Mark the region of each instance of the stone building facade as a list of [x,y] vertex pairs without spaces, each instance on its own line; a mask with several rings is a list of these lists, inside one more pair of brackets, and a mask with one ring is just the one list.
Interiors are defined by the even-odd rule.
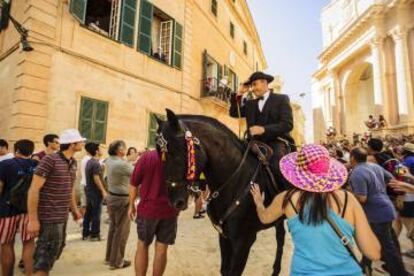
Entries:
[[312,87],[312,93],[314,124],[314,137],[315,141],[325,140],[325,130],[331,126],[335,127],[338,133],[351,137],[355,133],[363,133],[367,129],[364,123],[371,114],[376,118],[383,114],[388,124],[387,128],[382,130],[377,134],[414,132],[414,1],[410,0],[332,0],[322,11],[321,18],[323,33],[323,50],[319,56],[319,69],[313,74]]
[[29,30],[29,42],[35,50],[24,53],[19,44],[20,37],[11,23],[4,20],[7,16],[5,6],[1,7],[0,30],[0,136],[11,141],[22,138],[33,139],[39,147],[44,133],[58,133],[65,128],[79,128],[85,137],[105,143],[121,138],[131,145],[141,149],[152,145],[155,128],[153,114],[165,114],[165,107],[180,113],[201,114],[217,118],[237,132],[239,123],[228,116],[227,98],[218,93],[221,79],[225,79],[231,89],[236,89],[239,81],[247,78],[252,71],[262,70],[267,67],[260,40],[247,4],[245,0],[152,0],[115,0],[111,1],[85,0],[5,0],[10,4],[8,12]]

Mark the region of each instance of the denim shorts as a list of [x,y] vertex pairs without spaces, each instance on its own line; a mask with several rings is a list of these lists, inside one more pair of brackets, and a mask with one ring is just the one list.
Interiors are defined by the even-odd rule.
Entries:
[[66,222],[62,223],[41,223],[39,236],[36,242],[36,246],[34,254],[34,261],[33,265],[34,271],[43,271],[48,272],[52,269],[55,262],[60,256],[62,252],[65,245],[66,233]]

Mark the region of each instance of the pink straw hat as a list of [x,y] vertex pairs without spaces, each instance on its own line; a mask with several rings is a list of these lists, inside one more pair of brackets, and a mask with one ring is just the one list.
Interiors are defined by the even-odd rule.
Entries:
[[280,169],[285,178],[293,185],[298,188],[305,191],[321,193],[326,192],[330,192],[340,188],[346,181],[348,173],[346,167],[342,164],[329,156],[327,149],[322,146],[313,144],[303,146],[298,152],[292,153],[283,157],[280,162]]

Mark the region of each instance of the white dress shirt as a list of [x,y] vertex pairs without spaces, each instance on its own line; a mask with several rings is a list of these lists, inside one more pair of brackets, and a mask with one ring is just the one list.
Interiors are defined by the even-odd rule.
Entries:
[[268,91],[263,95],[263,99],[260,99],[258,102],[258,107],[260,111],[261,113],[266,102],[269,97],[270,93],[270,91]]

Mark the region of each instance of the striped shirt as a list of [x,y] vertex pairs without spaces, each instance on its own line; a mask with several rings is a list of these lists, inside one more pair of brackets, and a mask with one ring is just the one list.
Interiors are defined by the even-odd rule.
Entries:
[[40,191],[38,207],[38,214],[40,222],[55,223],[62,223],[67,221],[72,195],[72,190],[76,175],[77,165],[76,161],[72,158],[69,160],[60,152],[54,153],[45,156],[40,162],[34,173],[35,174],[46,179],[44,184]]

